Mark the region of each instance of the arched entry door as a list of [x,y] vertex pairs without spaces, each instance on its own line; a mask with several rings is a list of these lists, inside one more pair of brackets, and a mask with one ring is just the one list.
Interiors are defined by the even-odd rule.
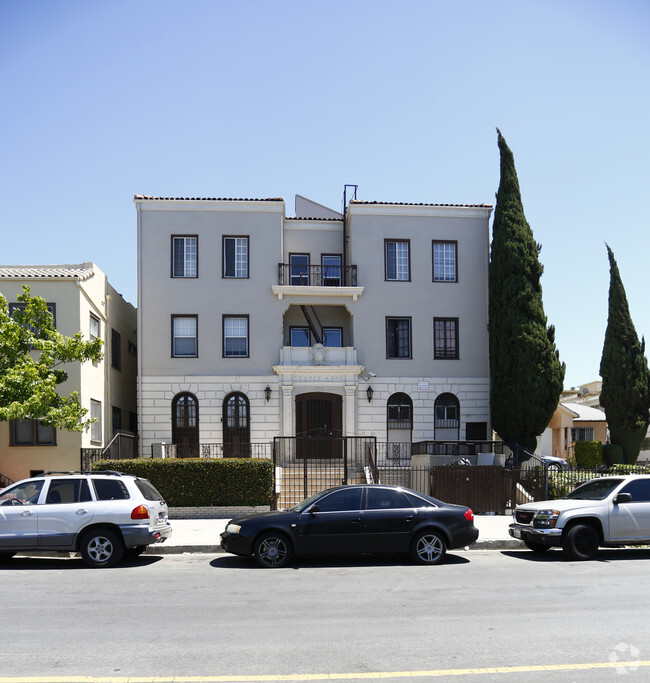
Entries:
[[342,458],[342,396],[326,393],[309,393],[296,396],[296,437],[297,447],[296,454],[298,458]]
[[248,399],[243,393],[235,392],[225,397],[223,404],[223,435],[224,457],[250,457],[250,412]]
[[195,396],[190,393],[181,393],[174,397],[172,404],[172,440],[176,447],[176,453],[177,457],[199,457],[199,417],[198,402]]

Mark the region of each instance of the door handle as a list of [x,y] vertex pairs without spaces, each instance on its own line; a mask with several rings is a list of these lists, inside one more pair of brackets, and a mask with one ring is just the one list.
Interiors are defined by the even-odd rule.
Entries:
[[79,509],[76,512],[77,515],[80,515],[88,513],[88,510],[83,508]]
[[33,515],[33,512],[26,510],[21,513],[21,516],[25,517],[29,517]]

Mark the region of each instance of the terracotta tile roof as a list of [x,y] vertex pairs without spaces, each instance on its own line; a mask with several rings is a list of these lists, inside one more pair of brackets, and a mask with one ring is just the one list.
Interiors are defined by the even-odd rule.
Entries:
[[262,202],[267,201],[284,201],[284,198],[280,197],[272,198],[218,198],[202,197],[204,198],[196,197],[168,197],[144,195],[134,195],[134,200],[170,201],[233,201],[237,202],[254,201],[258,201]]
[[95,274],[91,263],[86,264],[68,265],[15,266],[0,266],[0,279],[29,279],[44,278],[75,279],[80,281],[84,281],[90,278]]
[[408,206],[421,206],[444,207],[478,208],[493,208],[493,206],[489,204],[452,204],[430,203],[391,202],[377,201],[351,200],[350,204],[381,205]]

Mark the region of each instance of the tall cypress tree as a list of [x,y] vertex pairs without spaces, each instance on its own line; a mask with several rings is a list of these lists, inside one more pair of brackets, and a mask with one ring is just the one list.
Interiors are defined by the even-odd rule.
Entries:
[[600,367],[602,382],[600,402],[605,409],[611,442],[622,446],[626,463],[633,464],[637,460],[642,442],[646,435],[649,423],[650,397],[650,374],[645,356],[645,345],[643,337],[640,343],[631,318],[625,291],[612,250],[606,244],[610,266],[610,281],[607,325]]
[[500,156],[500,183],[496,199],[489,271],[489,345],[490,355],[492,427],[506,444],[513,446],[518,445],[533,451],[536,445],[536,439],[548,425],[557,406],[563,386],[565,366],[560,360],[555,346],[554,327],[548,326],[542,303],[541,277],[544,269],[539,260],[540,247],[534,240],[532,231],[525,217],[513,155],[500,132],[497,128]]

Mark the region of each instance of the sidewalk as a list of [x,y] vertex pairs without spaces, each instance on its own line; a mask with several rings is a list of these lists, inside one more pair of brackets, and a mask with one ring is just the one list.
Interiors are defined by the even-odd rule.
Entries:
[[[217,518],[215,519],[203,519],[171,520],[173,532],[171,538],[162,544],[151,545],[146,552],[150,554],[212,553],[224,553],[220,547],[220,535],[230,518]],[[473,523],[479,530],[479,540],[469,549],[513,549],[522,547],[522,543],[510,537],[508,531],[508,526],[513,518],[509,515],[503,516],[497,515],[476,515]]]

